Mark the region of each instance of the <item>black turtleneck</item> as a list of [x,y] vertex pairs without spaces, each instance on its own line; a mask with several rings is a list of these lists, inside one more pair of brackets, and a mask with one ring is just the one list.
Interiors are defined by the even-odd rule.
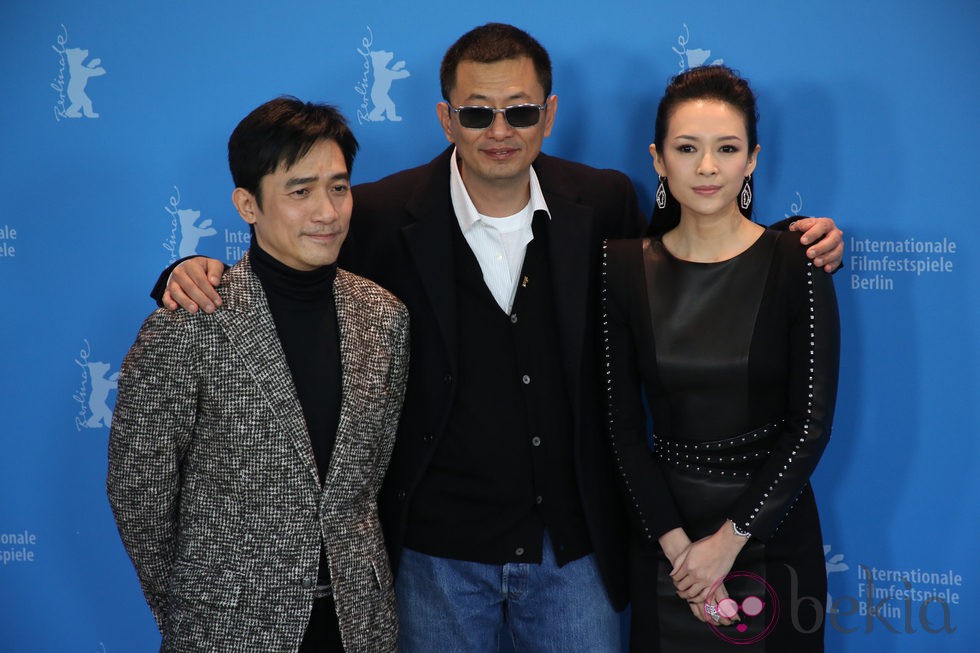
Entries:
[[250,253],[252,268],[263,287],[305,417],[321,484],[325,479],[339,421],[342,378],[337,320],[333,294],[336,264],[326,266],[310,271],[299,271],[286,266],[261,249],[253,237]]
[[[320,483],[324,482],[336,436],[341,404],[342,373],[339,343],[339,335],[333,289],[337,266],[333,264],[310,271],[300,271],[286,266],[261,249],[254,235],[250,250],[251,267],[262,285],[293,380],[309,432]],[[317,621],[309,624],[300,650],[341,650],[339,629],[331,599],[321,599],[313,613]],[[318,584],[330,584],[329,567],[325,549],[321,541],[318,575]]]

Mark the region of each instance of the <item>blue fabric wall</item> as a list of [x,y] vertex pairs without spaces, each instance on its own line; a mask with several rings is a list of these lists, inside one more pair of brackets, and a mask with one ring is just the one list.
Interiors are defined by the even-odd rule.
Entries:
[[[364,148],[353,170],[356,183],[428,161],[447,144],[435,119],[440,56],[460,33],[490,20],[516,23],[540,39],[553,55],[559,112],[546,152],[628,173],[649,210],[655,185],[648,151],[656,102],[670,75],[692,65],[722,61],[748,76],[760,96],[762,152],[756,178],[757,217],[766,224],[793,213],[833,216],[846,232],[845,269],[835,276],[843,320],[843,365],[835,434],[814,479],[823,519],[831,600],[827,641],[832,651],[974,651],[980,634],[972,609],[980,599],[978,447],[978,230],[980,5],[970,0],[867,2],[585,2],[581,0],[479,3],[281,2],[46,2],[4,7],[0,45],[6,67],[0,111],[2,201],[0,216],[0,434],[0,651],[150,651],[160,640],[116,531],[105,496],[106,446],[119,364],[152,305],[146,294],[158,271],[178,255],[195,251],[234,262],[247,245],[247,230],[231,206],[224,144],[233,127],[251,108],[281,93],[338,104],[350,118]],[[783,610],[809,609],[800,597],[784,601]]]

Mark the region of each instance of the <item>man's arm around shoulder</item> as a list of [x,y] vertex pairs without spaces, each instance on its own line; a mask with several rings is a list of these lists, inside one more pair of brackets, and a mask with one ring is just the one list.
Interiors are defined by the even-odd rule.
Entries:
[[771,225],[770,229],[795,231],[801,233],[800,244],[807,248],[806,254],[817,268],[822,268],[825,272],[832,273],[841,267],[844,252],[843,233],[829,217],[809,217],[796,215]]

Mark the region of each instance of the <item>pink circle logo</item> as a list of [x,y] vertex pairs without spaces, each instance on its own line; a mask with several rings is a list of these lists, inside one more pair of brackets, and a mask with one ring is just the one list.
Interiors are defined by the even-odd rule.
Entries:
[[[739,596],[743,597],[741,603],[733,598],[724,598],[715,606],[718,616],[736,621],[732,626],[722,626],[715,621],[708,610],[709,606],[706,603],[707,624],[720,639],[736,645],[747,645],[761,641],[772,632],[779,617],[779,601],[773,588],[760,576],[751,572],[735,571],[714,583],[709,592],[709,597],[721,584],[730,582],[739,588]],[[768,618],[766,612],[768,606]]]

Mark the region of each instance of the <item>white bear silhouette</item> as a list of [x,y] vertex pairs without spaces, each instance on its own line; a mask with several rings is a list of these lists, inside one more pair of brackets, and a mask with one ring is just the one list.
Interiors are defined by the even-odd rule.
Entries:
[[715,59],[709,63],[706,63],[707,59],[711,56],[711,50],[698,48],[685,50],[688,61],[688,69],[704,65],[719,65],[723,64],[723,59]]
[[211,226],[212,222],[209,218],[201,222],[199,226],[195,226],[195,222],[200,216],[200,212],[192,209],[177,209],[181,230],[181,241],[179,246],[178,255],[181,258],[197,254],[196,250],[200,240],[204,237],[215,235],[217,231]]
[[112,412],[108,407],[107,402],[109,392],[117,388],[119,373],[117,372],[108,377],[104,376],[110,368],[110,363],[96,362],[86,362],[91,384],[91,391],[88,401],[88,406],[93,415],[85,423],[85,427],[92,428],[107,427],[111,424]]
[[410,76],[410,72],[404,68],[405,61],[397,61],[391,68],[386,67],[394,55],[389,51],[379,50],[370,52],[374,77],[374,83],[371,89],[371,98],[375,106],[368,116],[368,121],[384,121],[386,116],[389,121],[401,121],[402,119],[396,112],[396,107],[389,95],[390,88],[393,80],[406,78]]
[[90,51],[79,48],[69,48],[65,50],[69,66],[69,79],[67,89],[67,97],[72,103],[65,111],[64,116],[71,118],[81,118],[83,112],[85,117],[92,118],[98,118],[99,114],[93,111],[91,100],[86,93],[85,89],[90,77],[105,75],[107,71],[100,65],[101,59],[97,58],[84,65],[83,64]]

